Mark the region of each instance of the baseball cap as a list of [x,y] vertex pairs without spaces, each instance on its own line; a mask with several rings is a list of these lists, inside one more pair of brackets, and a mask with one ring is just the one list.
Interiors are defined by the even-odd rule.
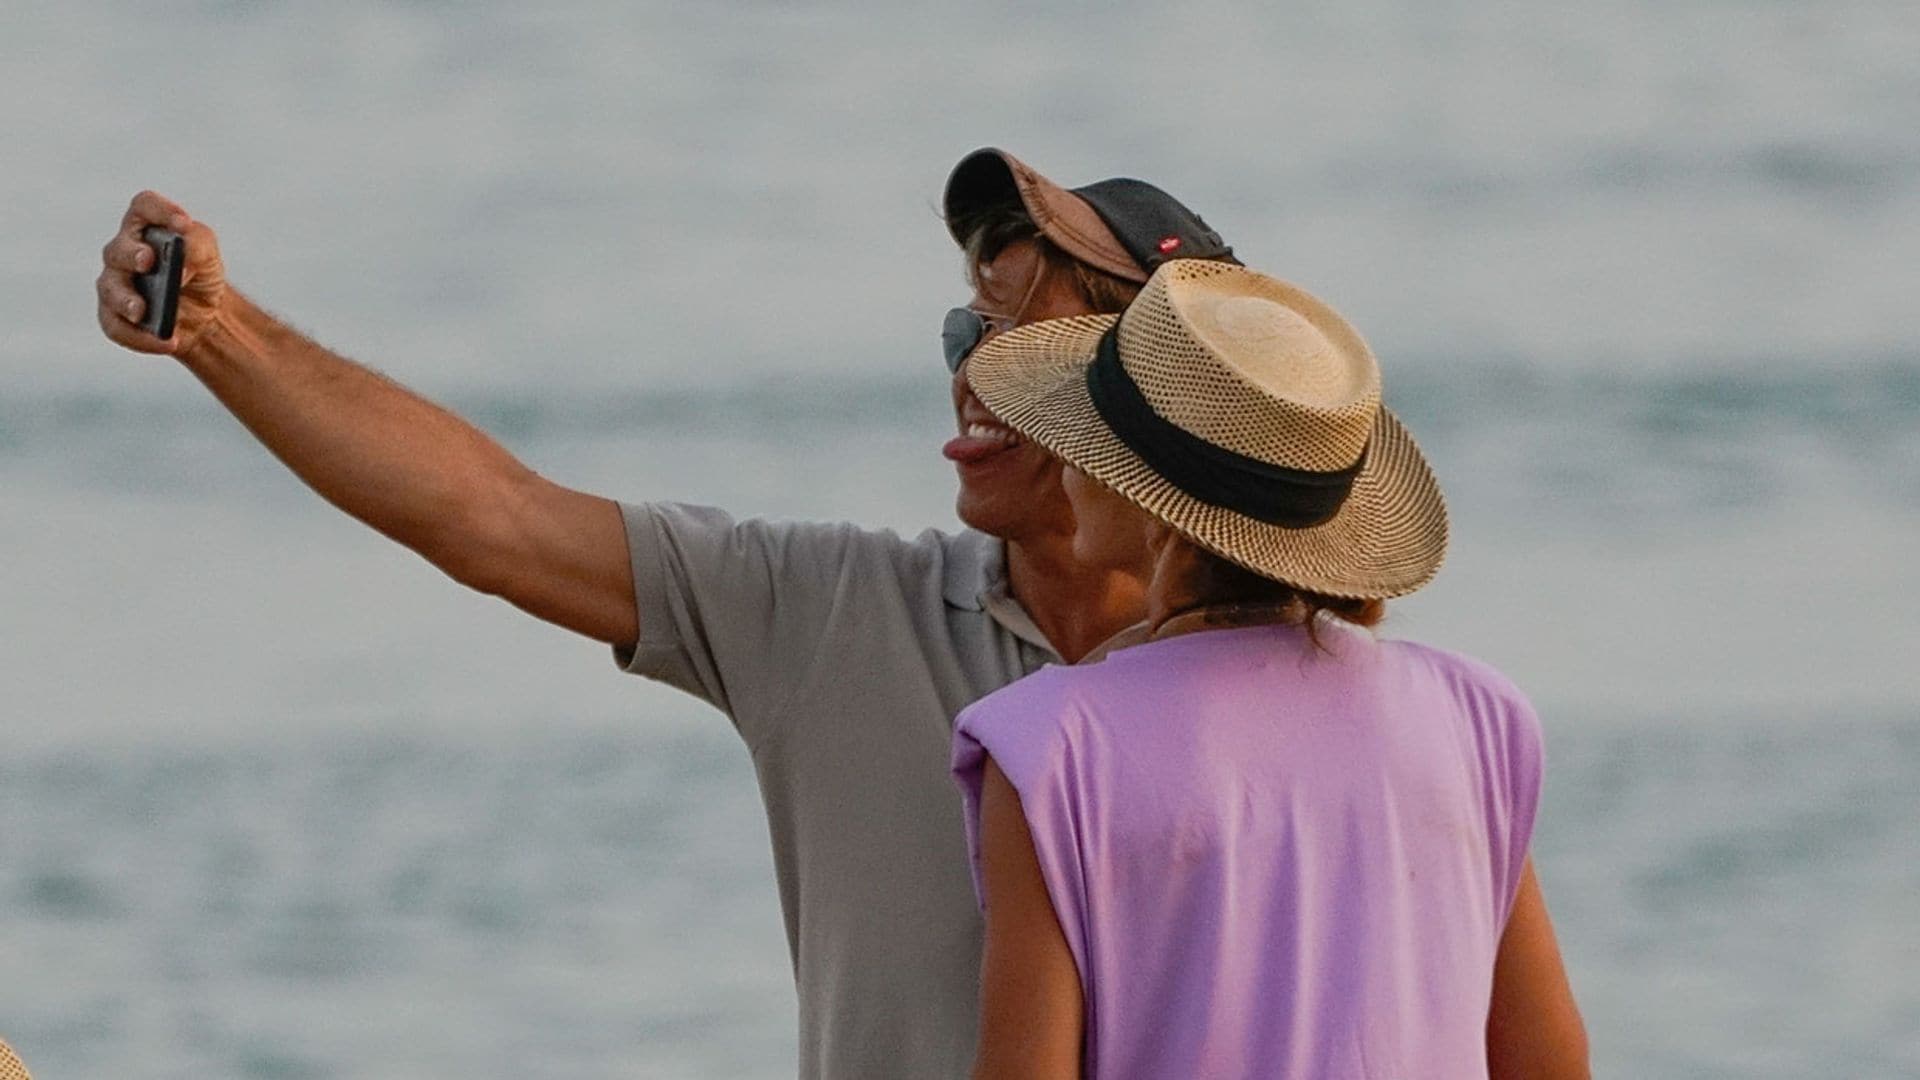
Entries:
[[1161,263],[1173,259],[1207,259],[1239,264],[1230,247],[1195,213],[1161,189],[1138,179],[1115,178],[1065,190],[1004,150],[984,147],[965,156],[950,174],[943,199],[945,218],[957,244],[966,242],[960,231],[968,218],[989,207],[1018,200],[1048,239],[1078,261],[1123,279],[1143,284]]

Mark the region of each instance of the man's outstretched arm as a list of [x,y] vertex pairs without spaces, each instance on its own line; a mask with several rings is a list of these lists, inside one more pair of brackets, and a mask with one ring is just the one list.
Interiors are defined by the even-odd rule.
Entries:
[[[312,488],[337,507],[415,551],[456,580],[504,598],[531,614],[609,644],[632,644],[639,631],[624,523],[616,503],[559,486],[532,472],[477,428],[376,372],[332,353],[276,319],[227,284],[214,231],[158,194],[137,195],[106,248],[97,287],[99,324],[108,338],[134,351],[172,355],[196,375],[255,436]],[[145,305],[131,278],[153,266],[154,251],[140,236],[148,224],[171,228],[186,236],[188,255],[174,337],[163,342],[139,328]]]

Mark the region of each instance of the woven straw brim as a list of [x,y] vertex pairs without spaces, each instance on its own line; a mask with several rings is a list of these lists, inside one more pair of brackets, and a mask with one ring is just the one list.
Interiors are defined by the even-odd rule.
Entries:
[[4,1041],[0,1041],[0,1080],[31,1080],[30,1076],[25,1067],[11,1049]]
[[1448,524],[1444,501],[1431,469],[1409,433],[1385,407],[1378,410],[1365,465],[1336,517],[1321,525],[1297,530],[1271,525],[1195,499],[1166,481],[1115,436],[1092,404],[1085,377],[1102,335],[1118,321],[1118,315],[1095,315],[1035,323],[992,337],[967,360],[966,377],[980,401],[1007,425],[1168,524],[1209,551],[1257,573],[1307,591],[1338,598],[1385,599],[1406,595],[1428,583],[1439,570],[1447,546]]

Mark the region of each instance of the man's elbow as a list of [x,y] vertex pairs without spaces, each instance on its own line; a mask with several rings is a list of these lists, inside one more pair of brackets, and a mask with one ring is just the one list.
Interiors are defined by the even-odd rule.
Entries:
[[437,510],[408,546],[455,582],[490,596],[511,598],[516,582],[525,581],[524,532],[508,505],[470,500],[465,503],[446,506]]
[[516,571],[513,560],[498,549],[477,547],[449,547],[433,554],[422,553],[428,561],[454,582],[485,595],[517,603],[525,591],[525,575]]

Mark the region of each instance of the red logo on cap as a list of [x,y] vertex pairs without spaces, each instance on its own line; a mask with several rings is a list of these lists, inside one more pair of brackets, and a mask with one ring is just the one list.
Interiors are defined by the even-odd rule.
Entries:
[[1161,254],[1169,254],[1178,249],[1181,245],[1181,239],[1177,236],[1168,236],[1159,241],[1158,249]]

